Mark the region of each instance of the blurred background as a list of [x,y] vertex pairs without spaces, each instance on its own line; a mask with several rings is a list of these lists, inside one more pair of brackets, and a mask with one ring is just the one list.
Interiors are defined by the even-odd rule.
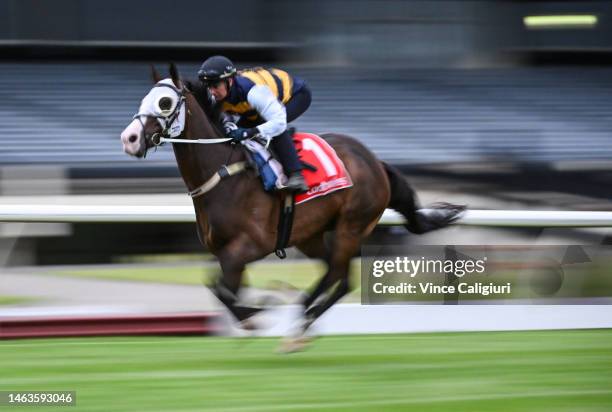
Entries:
[[[242,67],[261,65],[282,68],[308,81],[313,94],[312,106],[293,126],[315,134],[331,131],[353,135],[386,161],[403,170],[425,205],[438,200],[468,205],[470,209],[612,211],[612,1],[560,0],[419,1],[415,0],[187,0],[179,1],[143,0],[0,0],[0,208],[16,205],[191,206],[169,145],[138,161],[123,153],[119,137],[151,87],[149,63],[165,73],[169,61],[175,61],[184,77],[193,77],[204,58],[224,53]],[[478,280],[513,282],[516,294],[472,299],[424,295],[416,305],[360,305],[360,258],[351,267],[354,291],[313,325],[314,333],[324,335],[309,351],[286,358],[273,354],[276,340],[247,337],[285,334],[297,314],[291,306],[322,273],[322,268],[291,250],[284,262],[272,257],[247,267],[243,300],[275,307],[263,314],[266,328],[252,334],[234,329],[205,285],[219,272],[217,262],[199,243],[193,223],[0,223],[0,229],[0,390],[75,390],[79,409],[91,411],[127,410],[216,411],[324,410],[519,411],[611,411],[612,254],[610,228],[480,227],[459,225],[423,236],[410,236],[402,227],[378,226],[369,243],[377,252],[385,244],[416,254],[420,245],[456,245],[444,256],[486,256],[493,276]],[[171,337],[8,340],[4,338],[110,335],[202,335],[222,332],[244,339]]]
[[[165,72],[168,61],[176,61],[184,77],[194,77],[200,63],[211,54],[225,54],[242,67],[263,65],[283,68],[307,80],[313,92],[313,105],[296,123],[297,129],[317,133],[332,131],[350,134],[361,140],[382,159],[400,168],[417,189],[424,204],[440,200],[467,204],[474,209],[610,210],[612,193],[612,2],[605,1],[494,0],[488,1],[333,0],[325,1],[236,0],[231,3],[195,0],[171,3],[154,0],[120,1],[58,0],[53,2],[4,0],[0,2],[0,177],[2,204],[41,204],[190,205],[169,145],[139,161],[124,154],[118,137],[150,88],[149,63]],[[158,280],[201,284],[205,255],[191,223],[122,224],[4,223],[0,225],[0,264],[6,269],[0,295],[28,295],[28,288],[9,281],[8,272],[46,272],[148,280],[159,269]],[[407,237],[402,228],[378,228],[372,242],[452,244],[529,244],[535,242],[567,244],[610,244],[609,229],[457,228],[419,238]],[[307,265],[303,280],[287,280],[266,267],[258,271],[266,282],[303,288],[316,279]],[[116,264],[118,272],[87,265]]]

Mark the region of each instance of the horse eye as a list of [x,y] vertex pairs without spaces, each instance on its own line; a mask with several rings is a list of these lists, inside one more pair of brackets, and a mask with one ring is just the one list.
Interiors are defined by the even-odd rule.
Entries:
[[158,105],[162,112],[163,111],[169,111],[171,108],[173,103],[171,98],[167,97],[162,97],[159,101]]

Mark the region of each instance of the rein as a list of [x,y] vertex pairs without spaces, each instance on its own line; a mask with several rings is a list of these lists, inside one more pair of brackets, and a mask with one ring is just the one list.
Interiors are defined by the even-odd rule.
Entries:
[[182,139],[168,138],[160,136],[157,143],[153,139],[153,143],[157,146],[163,143],[180,143],[203,144],[214,144],[227,142],[232,140],[232,138],[225,138],[203,139]]

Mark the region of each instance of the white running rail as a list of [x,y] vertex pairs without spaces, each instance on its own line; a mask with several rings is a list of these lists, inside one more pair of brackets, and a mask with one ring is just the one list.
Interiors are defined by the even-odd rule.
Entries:
[[[88,222],[92,223],[117,222],[195,222],[195,216],[192,206],[128,205],[96,205],[92,204],[82,205],[54,204],[49,205],[17,204],[5,204],[0,206],[0,222],[56,222],[73,223]],[[497,210],[468,210],[457,223],[461,225],[479,226],[514,227],[612,227],[612,212],[595,211]],[[404,221],[402,216],[391,210],[386,210],[379,223],[383,225],[401,225]]]

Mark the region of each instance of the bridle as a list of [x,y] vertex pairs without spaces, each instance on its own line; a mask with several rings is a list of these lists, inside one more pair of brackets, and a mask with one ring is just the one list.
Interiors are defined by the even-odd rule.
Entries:
[[[145,157],[147,152],[147,141],[157,148],[159,146],[166,142],[173,143],[210,144],[222,143],[232,141],[232,138],[190,139],[172,138],[172,126],[177,120],[185,106],[186,102],[186,94],[191,93],[187,88],[183,87],[179,89],[173,85],[162,83],[158,83],[153,87],[167,87],[174,91],[177,95],[178,101],[173,110],[167,114],[137,113],[132,117],[141,123],[143,136],[145,141]],[[189,195],[193,198],[201,196],[214,188],[223,179],[243,172],[247,167],[247,162],[241,161],[228,165],[223,165],[217,172],[201,185],[193,190],[189,191]],[[157,132],[150,136],[145,132],[145,123],[142,118],[154,118],[163,123],[161,133]],[[184,133],[184,129],[179,131],[176,136],[180,136]],[[178,127],[182,127],[179,123]]]
[[[154,146],[160,146],[162,137],[170,137],[170,129],[172,125],[176,120],[181,110],[185,103],[185,95],[184,88],[179,89],[172,85],[164,83],[158,83],[153,86],[155,87],[165,87],[170,89],[175,92],[178,99],[178,101],[173,110],[169,114],[138,113],[133,116],[133,119],[137,119],[141,123],[143,136],[145,141],[148,142]],[[154,118],[162,123],[162,133],[155,133],[149,137],[145,129],[145,123],[143,120],[143,116],[145,119]]]
[[[158,83],[153,87],[165,87],[170,89],[176,93],[178,101],[173,110],[167,114],[139,113],[135,114],[132,118],[138,120],[142,127],[142,131],[145,142],[149,142],[153,146],[157,147],[167,142],[172,143],[210,144],[223,143],[233,140],[230,138],[194,139],[179,139],[171,137],[172,126],[176,121],[185,105],[186,99],[186,94],[191,92],[184,87],[178,88],[172,85],[164,83]],[[161,133],[157,132],[149,136],[145,130],[145,123],[142,118],[154,118],[163,123]],[[185,130],[180,130],[179,137]]]

